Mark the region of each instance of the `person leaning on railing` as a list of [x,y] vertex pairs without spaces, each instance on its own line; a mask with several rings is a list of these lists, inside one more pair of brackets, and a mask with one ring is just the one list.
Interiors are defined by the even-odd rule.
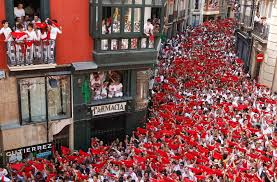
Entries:
[[7,53],[10,58],[11,58],[10,55],[11,57],[11,52],[15,50],[13,48],[12,50],[11,41],[13,41],[13,39],[11,35],[12,30],[11,29],[9,26],[9,24],[7,20],[2,20],[2,26],[3,26],[0,30],[0,35],[3,34],[4,34],[5,40],[4,40],[7,44]]

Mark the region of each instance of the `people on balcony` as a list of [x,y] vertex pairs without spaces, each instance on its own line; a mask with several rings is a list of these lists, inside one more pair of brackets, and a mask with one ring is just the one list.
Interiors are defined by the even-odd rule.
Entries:
[[2,22],[3,27],[0,33],[5,35],[5,42],[7,42],[7,52],[9,59],[9,64],[13,66],[17,65],[30,64],[34,64],[34,61],[47,63],[54,63],[55,47],[55,42],[57,35],[62,33],[62,27],[58,25],[56,20],[52,20],[48,19],[44,22],[41,22],[40,18],[35,14],[33,20],[27,15],[24,17],[16,17],[15,22],[15,26],[13,30],[9,27],[8,21],[4,20]]
[[14,16],[16,17],[20,17],[20,18],[25,16],[25,11],[23,7],[23,3],[19,2],[17,6],[18,7],[14,7]]

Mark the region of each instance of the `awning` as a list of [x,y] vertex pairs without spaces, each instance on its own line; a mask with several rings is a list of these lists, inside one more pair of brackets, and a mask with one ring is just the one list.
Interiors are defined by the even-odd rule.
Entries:
[[90,70],[94,70],[98,68],[97,64],[93,63],[95,62],[89,61],[91,62],[82,62],[72,63],[72,64],[74,71],[79,71]]

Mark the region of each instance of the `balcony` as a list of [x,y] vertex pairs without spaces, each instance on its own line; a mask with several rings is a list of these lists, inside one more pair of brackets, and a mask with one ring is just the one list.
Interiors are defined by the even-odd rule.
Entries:
[[267,25],[263,25],[262,23],[256,22],[254,24],[254,28],[252,34],[262,41],[264,43],[266,43],[268,38],[269,28],[269,26]]
[[54,68],[56,67],[55,50],[55,41],[53,40],[46,40],[44,41],[15,41],[7,42],[7,48],[8,66],[11,72],[12,71],[22,71],[26,70],[45,69]]

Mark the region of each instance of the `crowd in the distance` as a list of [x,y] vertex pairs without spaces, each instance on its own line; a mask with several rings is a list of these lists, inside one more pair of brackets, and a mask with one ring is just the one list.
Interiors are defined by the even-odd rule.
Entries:
[[4,40],[7,45],[7,52],[9,59],[11,65],[26,64],[32,64],[33,58],[43,59],[49,62],[53,62],[54,60],[55,42],[57,35],[62,33],[62,27],[58,24],[57,20],[46,19],[43,23],[37,14],[35,14],[31,17],[30,15],[25,14],[22,3],[19,3],[17,8],[16,6],[14,11],[15,17],[15,24],[13,28],[9,28],[9,22],[6,20],[2,20],[2,27],[0,30],[0,35],[4,33]]
[[277,181],[277,137],[276,133],[277,111],[277,94],[272,92],[266,87],[251,79],[249,75],[243,72],[243,62],[235,56],[235,39],[234,34],[235,22],[230,19],[206,22],[194,28],[188,28],[185,33],[179,34],[172,39],[167,41],[162,49],[155,76],[155,81],[152,91],[152,96],[149,120],[143,128],[139,128],[123,141],[116,140],[111,145],[107,146],[94,137],[91,141],[91,148],[87,151],[72,152],[67,147],[62,147],[62,153],[55,152],[53,160],[38,159],[21,163],[11,164],[7,167],[12,171],[10,175],[16,181],[54,181],[131,182],[193,182],[197,181],[228,182],[250,182]]

